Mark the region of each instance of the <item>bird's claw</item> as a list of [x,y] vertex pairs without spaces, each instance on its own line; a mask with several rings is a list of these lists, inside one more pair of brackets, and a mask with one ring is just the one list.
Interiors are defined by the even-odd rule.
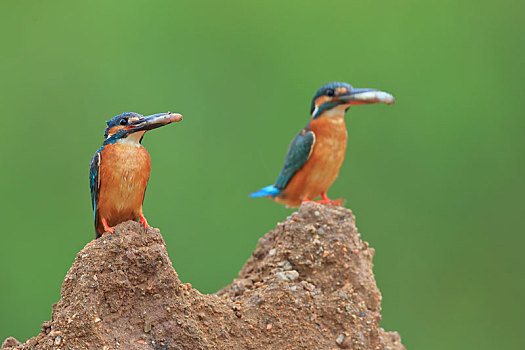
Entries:
[[334,200],[329,199],[326,195],[327,194],[322,194],[322,198],[321,200],[313,201],[305,197],[306,198],[303,198],[301,202],[303,203],[308,202],[312,202],[327,205],[341,206],[343,202],[343,200],[342,198]]
[[146,219],[143,215],[140,215],[139,217],[139,221],[143,226],[146,232],[147,232],[147,231],[150,227]]
[[342,202],[342,199],[331,200],[331,199],[324,199],[320,200],[314,202],[316,203],[328,205],[340,206]]
[[334,200],[331,200],[331,199],[327,197],[326,193],[322,193],[321,195],[322,199],[314,202],[327,205],[341,206],[343,201],[343,199],[342,198]]
[[104,218],[101,219],[103,225],[104,231],[107,232],[114,234],[115,234],[115,230],[114,228],[109,226],[106,219]]

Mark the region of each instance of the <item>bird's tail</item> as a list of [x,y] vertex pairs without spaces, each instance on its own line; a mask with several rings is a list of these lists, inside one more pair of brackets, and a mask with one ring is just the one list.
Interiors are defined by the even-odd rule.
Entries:
[[257,191],[250,194],[251,199],[252,198],[269,196],[274,197],[279,194],[282,191],[273,185],[269,185],[269,186],[264,187]]

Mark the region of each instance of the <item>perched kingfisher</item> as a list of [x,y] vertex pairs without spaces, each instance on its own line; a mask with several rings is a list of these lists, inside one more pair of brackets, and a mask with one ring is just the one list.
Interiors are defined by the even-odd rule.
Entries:
[[146,219],[143,214],[142,207],[145,193],[151,170],[151,161],[148,151],[141,145],[141,141],[146,131],[182,120],[182,115],[175,113],[162,113],[146,116],[131,112],[127,112],[116,116],[107,122],[107,127],[105,131],[105,140],[102,147],[94,153],[90,166],[90,187],[96,234],[97,239],[105,232],[115,233],[113,226],[125,221],[137,219],[147,228],[149,227]]
[[394,97],[386,92],[368,88],[353,88],[350,84],[339,82],[334,82],[323,85],[315,94],[311,104],[311,118],[307,125],[295,136],[290,145],[281,171],[274,185],[267,186],[251,194],[250,197],[267,197],[279,203],[292,207],[298,207],[302,201],[309,201],[321,196],[323,200],[317,201],[326,204],[340,204],[341,200],[333,201],[328,198],[327,191],[337,177],[345,155],[347,140],[347,132],[344,119],[345,113],[352,105],[379,103],[391,104],[395,102]]

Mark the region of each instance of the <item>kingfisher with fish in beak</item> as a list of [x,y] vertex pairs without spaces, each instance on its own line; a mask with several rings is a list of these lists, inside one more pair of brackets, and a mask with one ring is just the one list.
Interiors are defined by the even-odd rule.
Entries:
[[333,201],[328,198],[327,192],[337,177],[345,155],[347,140],[347,131],[344,118],[346,111],[353,105],[380,103],[391,104],[395,102],[394,97],[388,93],[373,89],[354,88],[349,84],[341,82],[333,82],[324,85],[316,93],[313,98],[310,111],[311,115],[310,121],[296,136],[291,142],[281,171],[275,184],[263,188],[251,194],[250,197],[267,197],[279,203],[292,207],[297,207],[304,201],[309,201],[321,196],[320,203],[340,205],[341,200]]
[[89,179],[96,235],[97,239],[105,232],[115,232],[113,227],[127,220],[138,220],[146,230],[149,226],[142,209],[145,193],[151,170],[151,161],[148,151],[140,144],[146,131],[161,127],[182,120],[182,115],[177,113],[162,113],[146,116],[131,112],[127,112],[116,116],[107,122],[107,127],[105,131],[105,140],[101,148],[96,151],[91,161]]

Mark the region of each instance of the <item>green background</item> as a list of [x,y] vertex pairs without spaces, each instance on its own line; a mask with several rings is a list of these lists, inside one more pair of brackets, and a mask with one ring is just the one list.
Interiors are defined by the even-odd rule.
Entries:
[[348,199],[363,237],[376,249],[375,274],[383,296],[383,328],[399,331],[408,349],[518,349],[524,346],[522,337],[525,287],[523,276],[524,150],[524,1],[516,1],[274,1],[0,1],[0,46],[1,170],[0,339],[12,335],[22,340],[38,334],[42,322],[50,319],[51,305],[58,300],[61,283],[77,252],[94,237],[88,182],[89,160],[102,141],[106,120],[126,110],[150,114],[169,110],[184,113],[184,122],[147,133],[143,143],[151,153],[153,168],[145,202],[145,214],[152,225],[161,228],[173,263],[182,280],[207,293],[216,291],[234,278],[261,236],[292,211],[266,199],[249,199],[247,194],[275,180],[292,136],[308,122],[311,97],[321,85],[332,80],[346,81],[357,87],[376,87],[396,95],[396,105],[355,106],[348,112],[349,149],[338,179],[328,194]]

